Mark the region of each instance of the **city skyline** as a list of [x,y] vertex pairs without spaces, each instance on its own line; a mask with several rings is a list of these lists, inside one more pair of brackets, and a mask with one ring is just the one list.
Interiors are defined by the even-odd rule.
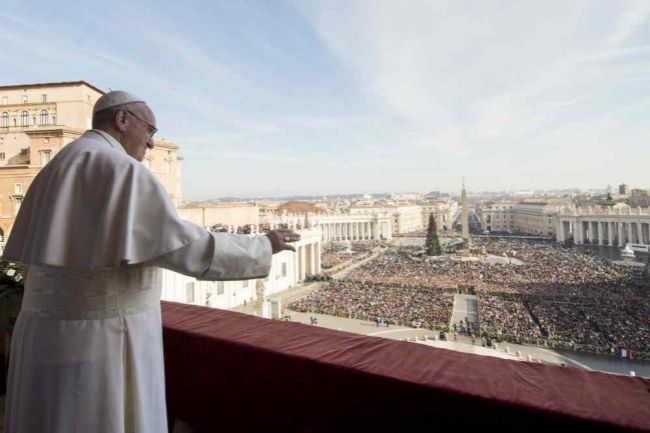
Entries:
[[249,197],[362,193],[370,191],[458,191],[460,177],[468,177],[468,191],[488,191],[534,189],[602,188],[624,182],[638,188],[647,187],[645,163],[650,134],[646,119],[650,98],[648,73],[650,45],[650,4],[646,2],[598,2],[458,5],[441,2],[408,2],[406,7],[390,2],[191,2],[181,5],[165,2],[116,2],[112,10],[76,2],[54,4],[38,1],[30,4],[9,0],[0,15],[4,25],[0,39],[8,59],[0,75],[0,85],[83,79],[103,89],[126,89],[148,100],[158,116],[161,137],[179,144],[183,158],[183,197],[190,200],[229,196]]

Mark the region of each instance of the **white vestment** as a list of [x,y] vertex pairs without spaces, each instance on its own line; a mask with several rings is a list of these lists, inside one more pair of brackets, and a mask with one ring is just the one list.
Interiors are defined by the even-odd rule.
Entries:
[[4,433],[159,433],[167,431],[160,308],[161,266],[204,280],[227,280],[265,277],[270,270],[271,248],[268,238],[211,233],[179,218],[164,190],[150,172],[128,155],[117,141],[101,131],[89,131],[66,147],[41,170],[28,191],[5,249],[3,259],[23,261],[25,278],[23,307],[15,325],[11,348]]

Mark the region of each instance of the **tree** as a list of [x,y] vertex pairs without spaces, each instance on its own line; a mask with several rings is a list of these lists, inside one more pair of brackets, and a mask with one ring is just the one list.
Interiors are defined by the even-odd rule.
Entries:
[[442,254],[437,232],[437,227],[435,219],[433,213],[431,213],[429,218],[429,222],[427,231],[426,244],[425,243],[426,251],[427,256],[438,256]]

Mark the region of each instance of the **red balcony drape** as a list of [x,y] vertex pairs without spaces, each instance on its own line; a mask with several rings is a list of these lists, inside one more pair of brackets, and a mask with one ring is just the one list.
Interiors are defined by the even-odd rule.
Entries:
[[418,344],[364,336],[293,323],[269,320],[222,310],[162,302],[168,413],[206,432],[304,432],[389,431],[393,432],[432,431],[571,431],[650,431],[650,381],[639,377],[629,377],[542,364],[511,361],[428,347]]

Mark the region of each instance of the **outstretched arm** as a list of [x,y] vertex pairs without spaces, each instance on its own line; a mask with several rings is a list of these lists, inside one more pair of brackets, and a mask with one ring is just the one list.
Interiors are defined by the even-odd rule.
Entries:
[[292,246],[286,243],[299,240],[300,236],[289,230],[277,230],[261,236],[252,237],[241,235],[222,233],[207,232],[198,239],[182,248],[159,257],[149,262],[149,264],[167,269],[202,280],[239,280],[266,277],[270,270],[272,254],[287,250],[295,250]]

